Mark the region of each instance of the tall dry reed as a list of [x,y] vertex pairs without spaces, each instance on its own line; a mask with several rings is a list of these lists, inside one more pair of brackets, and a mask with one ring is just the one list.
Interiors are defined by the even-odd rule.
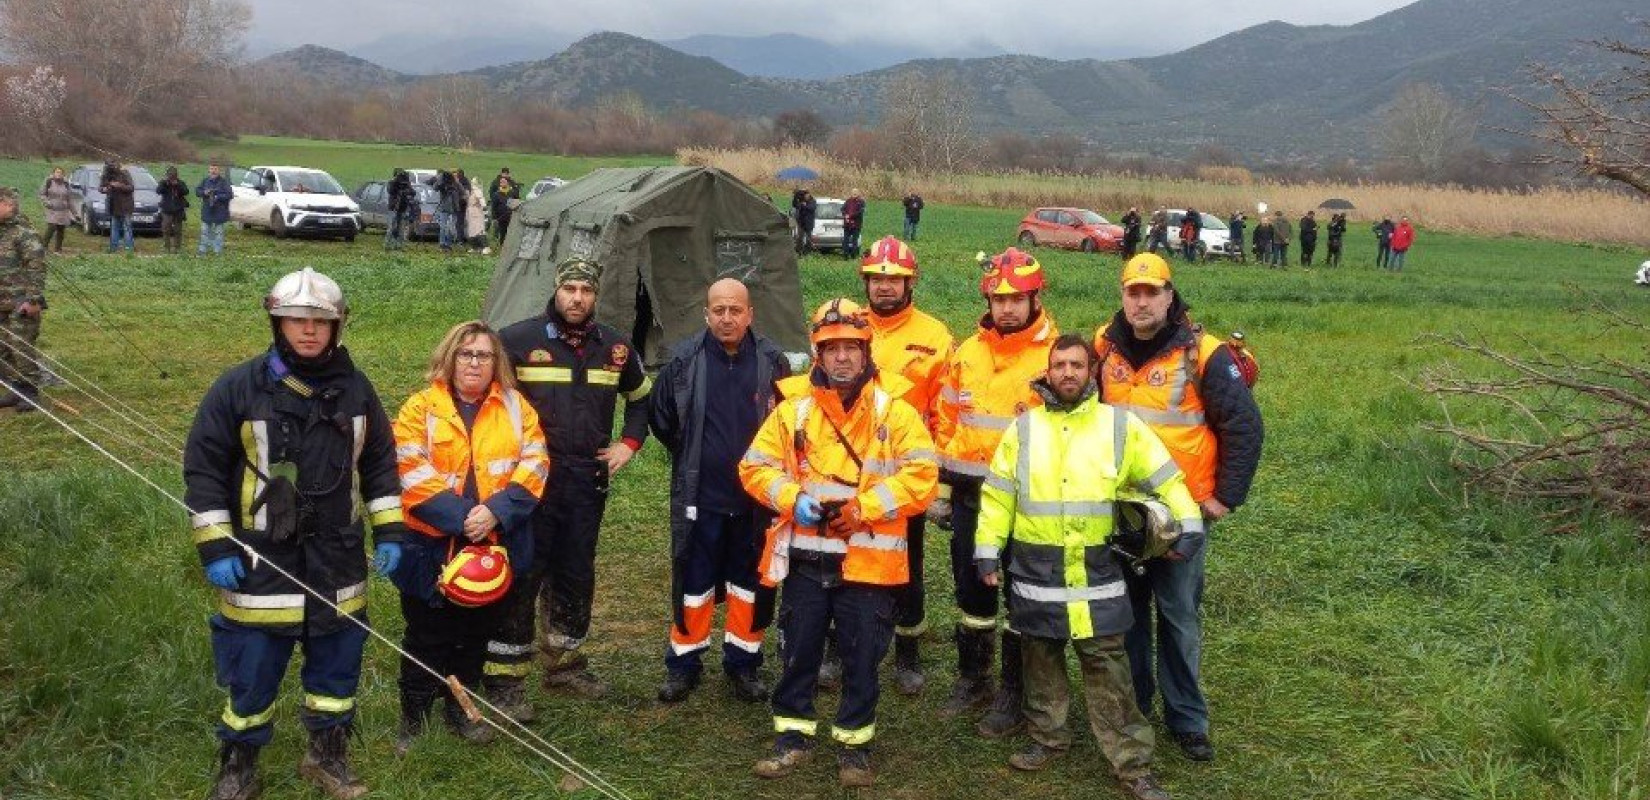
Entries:
[[924,175],[842,163],[808,148],[725,150],[689,148],[677,152],[679,162],[718,167],[753,185],[772,190],[788,190],[789,185],[773,177],[782,168],[800,163],[816,169],[822,177],[812,186],[818,194],[841,196],[856,187],[872,197],[895,199],[913,189],[929,201],[966,205],[1015,208],[1053,205],[1087,207],[1115,216],[1132,205],[1147,214],[1156,207],[1193,207],[1225,217],[1240,208],[1253,217],[1258,202],[1293,219],[1330,198],[1346,199],[1355,205],[1348,219],[1361,222],[1406,215],[1419,226],[1435,230],[1495,236],[1522,235],[1548,239],[1650,246],[1650,203],[1618,192],[1539,187],[1523,192],[1377,183],[1327,183],[1279,184],[1262,180],[1242,181],[1247,172],[1230,171],[1231,183],[1115,175],[1100,176],[1029,173]]

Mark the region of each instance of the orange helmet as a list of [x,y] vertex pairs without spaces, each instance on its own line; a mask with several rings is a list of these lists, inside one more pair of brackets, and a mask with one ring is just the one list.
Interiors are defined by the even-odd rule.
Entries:
[[836,298],[821,305],[815,312],[812,318],[810,341],[817,348],[826,341],[846,339],[870,343],[872,334],[870,324],[860,306],[848,298]]
[[884,275],[908,277],[917,277],[918,265],[916,255],[909,245],[890,235],[886,236],[874,243],[862,261],[860,275]]
[[983,295],[1000,295],[1035,292],[1045,287],[1044,272],[1039,262],[1029,253],[1010,247],[990,260],[980,286]]
[[471,544],[458,551],[443,568],[438,583],[438,589],[448,600],[460,606],[471,607],[485,606],[502,599],[510,587],[513,576],[507,552],[504,548],[495,544]]

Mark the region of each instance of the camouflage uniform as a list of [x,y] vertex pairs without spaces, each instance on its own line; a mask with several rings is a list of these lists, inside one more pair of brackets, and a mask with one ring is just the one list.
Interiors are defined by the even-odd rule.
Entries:
[[[40,315],[26,317],[14,310],[21,304],[32,301],[43,310],[46,305],[44,295],[46,268],[44,246],[29,221],[19,209],[9,220],[0,221],[0,327],[20,337],[31,345],[37,340],[40,327]],[[32,392],[38,388],[41,376],[39,368],[29,357],[39,357],[33,352],[20,352],[21,345],[13,337],[0,334],[0,380]],[[0,186],[0,200],[9,199],[17,204],[19,196],[16,189]]]

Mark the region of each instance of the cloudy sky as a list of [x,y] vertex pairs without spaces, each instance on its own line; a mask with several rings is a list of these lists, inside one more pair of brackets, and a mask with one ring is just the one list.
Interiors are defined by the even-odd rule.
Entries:
[[1169,53],[1270,19],[1299,24],[1353,24],[1408,4],[1414,0],[1179,0],[1164,3],[1075,3],[1041,3],[1043,10],[1026,11],[1037,4],[999,0],[826,0],[817,3],[776,0],[487,0],[467,2],[415,0],[250,0],[256,16],[248,50],[258,55],[304,42],[345,49],[408,33],[423,39],[444,32],[467,36],[530,35],[540,30],[570,37],[601,30],[617,30],[661,41],[705,33],[743,35],[794,33],[840,44],[866,41],[904,43],[926,52],[953,52],[966,45],[988,43],[1007,51],[1057,57],[1112,57]]

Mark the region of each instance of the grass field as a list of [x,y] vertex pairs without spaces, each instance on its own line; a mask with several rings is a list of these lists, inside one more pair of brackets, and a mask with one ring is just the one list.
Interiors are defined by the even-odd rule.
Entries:
[[[1629,525],[1590,519],[1578,535],[1555,537],[1536,506],[1461,496],[1445,443],[1419,430],[1440,411],[1406,381],[1457,356],[1419,339],[1425,332],[1469,332],[1514,349],[1527,339],[1550,349],[1642,358],[1647,343],[1607,332],[1575,311],[1570,289],[1610,296],[1627,315],[1646,319],[1650,296],[1627,280],[1642,254],[1623,250],[1423,232],[1403,275],[1372,270],[1369,248],[1355,240],[1345,269],[1272,271],[1235,265],[1187,266],[1176,275],[1198,318],[1215,331],[1245,330],[1264,367],[1258,394],[1269,428],[1265,459],[1249,504],[1215,533],[1210,558],[1204,671],[1220,759],[1200,766],[1162,749],[1159,771],[1178,798],[1642,798],[1650,794],[1645,690],[1650,683],[1650,570]],[[224,699],[213,683],[205,622],[212,600],[177,509],[39,415],[0,417],[0,797],[200,797],[215,768],[211,727]],[[155,422],[141,433],[77,392],[53,389],[79,427],[174,492],[182,483],[163,441],[180,442],[195,404],[215,375],[269,344],[258,298],[281,273],[309,263],[340,280],[355,312],[345,341],[393,409],[415,388],[430,349],[451,322],[476,315],[492,264],[478,257],[441,258],[430,245],[388,257],[370,235],[353,243],[279,242],[264,234],[233,231],[224,259],[158,256],[158,240],[142,240],[137,258],[101,256],[102,243],[71,235],[71,255],[55,259],[42,347]],[[760,783],[747,768],[770,741],[766,709],[734,703],[714,675],[681,707],[656,704],[667,617],[666,461],[655,443],[616,481],[603,538],[592,658],[614,690],[599,703],[540,697],[540,732],[636,797],[838,798],[830,757],[780,783]],[[1018,744],[987,742],[934,712],[954,673],[946,635],[954,618],[942,535],[930,531],[928,693],[914,701],[885,693],[878,728],[879,784],[864,798],[1117,797],[1087,731],[1058,768],[1033,777],[1014,773],[1004,761]],[[424,738],[406,760],[393,756],[396,659],[387,647],[369,646],[357,767],[379,797],[559,796],[555,771],[512,744],[473,749],[440,732]],[[930,205],[917,246],[925,269],[918,302],[964,334],[980,314],[971,254],[1007,245],[1022,210]],[[503,162],[521,175],[577,175],[597,162],[253,139],[223,148],[238,162],[315,164],[348,183],[385,174],[389,166],[458,163],[487,178]],[[1065,330],[1092,331],[1115,307],[1116,258],[1039,250],[1053,277],[1047,305]],[[263,757],[267,798],[316,797],[293,771],[302,748],[294,680],[278,704],[276,741]],[[802,264],[808,304],[860,288],[844,262],[815,256]],[[372,620],[394,639],[401,630],[392,587],[374,579]],[[898,231],[898,206],[885,197],[872,203],[867,234]],[[0,182],[37,186],[43,165],[0,161]],[[136,341],[137,355],[109,330]]]

